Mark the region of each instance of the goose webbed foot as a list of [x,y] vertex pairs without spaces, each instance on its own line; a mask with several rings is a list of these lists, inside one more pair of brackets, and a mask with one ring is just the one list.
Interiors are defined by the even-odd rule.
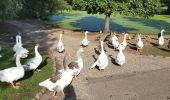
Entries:
[[77,75],[76,74],[73,78],[73,80],[78,80],[79,79]]
[[15,81],[14,83],[13,81],[11,84],[13,88],[17,89],[21,86],[16,85]]
[[64,90],[62,91],[61,91],[64,96],[67,96],[68,94],[68,92],[67,94],[65,90]]
[[58,97],[56,95],[57,93],[58,92],[54,91],[50,93],[53,97]]
[[14,82],[15,87],[16,86],[19,86],[20,84],[20,82]]
[[38,69],[34,69],[33,72],[37,73],[38,72],[42,70]]

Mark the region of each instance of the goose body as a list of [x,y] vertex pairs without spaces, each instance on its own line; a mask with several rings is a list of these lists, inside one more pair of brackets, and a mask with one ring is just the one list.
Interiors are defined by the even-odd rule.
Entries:
[[106,54],[103,48],[103,41],[101,41],[101,52],[97,60],[91,67],[91,68],[95,68],[93,67],[98,66],[100,70],[104,70],[108,65],[108,59]]
[[138,41],[136,45],[137,49],[142,49],[144,45],[141,38],[141,34],[138,34]]
[[24,73],[24,69],[20,62],[20,57],[21,57],[19,53],[16,57],[16,66],[18,67],[13,67],[5,69],[0,71],[0,81],[3,82],[11,83],[15,89],[13,82],[18,80],[24,77],[25,71]]
[[88,31],[85,32],[85,37],[84,38],[81,42],[82,46],[86,47],[87,45],[88,47],[89,42],[87,38],[87,35]]
[[117,48],[119,44],[118,39],[115,34],[114,34],[112,38],[111,39],[112,44],[114,48]]
[[159,46],[161,46],[165,43],[164,42],[163,32],[166,30],[162,29],[160,35],[158,33],[158,40]]
[[115,62],[119,65],[121,66],[122,65],[126,62],[125,55],[123,53],[123,48],[122,47],[124,46],[119,46],[118,48],[119,52],[116,57]]
[[[68,68],[70,69],[74,69],[75,71],[74,76],[78,76],[83,68],[83,60],[81,56],[81,53],[84,52],[83,48],[79,48],[79,50],[77,52],[77,60],[75,61],[73,61],[68,64]],[[64,69],[62,69],[58,71],[60,72],[60,73],[64,71]]]
[[42,61],[42,57],[38,51],[39,44],[38,46],[38,43],[35,47],[35,57],[29,60],[25,66],[24,64],[24,68],[27,70],[36,70],[41,63]]
[[67,66],[72,68],[75,67],[76,73],[73,75],[78,76],[83,68],[83,60],[81,56],[81,53],[84,51],[83,48],[80,48],[77,52],[77,57],[78,59],[74,62],[72,62]]
[[54,95],[56,92],[63,92],[64,88],[68,86],[71,82],[73,78],[75,72],[74,68],[72,69],[68,68],[68,66],[66,62],[66,57],[65,55],[63,62],[64,70],[60,73],[59,77],[60,76],[58,80],[54,81],[53,82],[50,78],[44,81],[39,83],[39,87],[40,86],[46,87],[49,91],[54,91]]
[[62,34],[60,34],[60,36],[59,40],[57,44],[57,49],[59,53],[63,52],[65,49],[64,45],[62,41]]
[[123,42],[121,42],[118,46],[118,47],[121,46],[123,47],[121,47],[123,51],[124,49],[125,51],[125,49],[127,45],[127,43],[126,38],[128,34],[126,33],[125,32]]

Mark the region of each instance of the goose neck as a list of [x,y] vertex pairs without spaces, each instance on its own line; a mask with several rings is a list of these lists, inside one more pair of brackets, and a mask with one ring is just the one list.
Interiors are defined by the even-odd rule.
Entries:
[[18,46],[19,42],[19,38],[17,34],[16,39],[16,43]]
[[35,48],[35,53],[36,57],[42,58],[41,57],[41,56],[38,51],[38,47],[36,45]]
[[16,56],[16,66],[18,67],[22,67],[21,63],[20,62],[20,57],[18,56]]
[[164,30],[161,30],[161,37],[163,34]]
[[87,39],[87,33],[85,33],[85,39]]
[[20,46],[22,46],[22,42],[20,34],[19,36],[18,39],[19,37],[19,42]]
[[126,41],[127,34],[125,34],[124,37],[123,41]]
[[60,40],[61,42],[62,36],[62,34],[60,34],[59,42]]
[[103,41],[101,41],[101,52],[104,52]]

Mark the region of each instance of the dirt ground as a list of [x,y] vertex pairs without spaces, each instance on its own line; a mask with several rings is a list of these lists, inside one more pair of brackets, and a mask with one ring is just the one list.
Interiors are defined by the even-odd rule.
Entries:
[[[136,39],[128,40],[128,46],[124,52],[124,53],[126,57],[126,64],[121,67],[116,65],[113,61],[116,56],[118,53],[118,51],[114,51],[113,48],[110,47],[105,44],[105,47],[107,51],[106,53],[108,56],[109,62],[109,66],[102,72],[96,69],[89,70],[89,67],[93,64],[95,60],[98,56],[94,49],[95,48],[100,44],[97,40],[96,42],[97,32],[89,32],[88,36],[89,42],[90,40],[89,46],[84,48],[84,51],[82,55],[84,64],[84,67],[80,75],[79,74],[79,79],[72,82],[72,84],[65,90],[70,94],[66,96],[62,96],[61,93],[58,93],[56,98],[53,98],[48,91],[38,100],[94,100],[103,100],[103,98],[98,98],[103,93],[100,93],[100,87],[104,88],[108,86],[109,85],[105,83],[109,78],[111,82],[114,82],[114,79],[108,77],[118,76],[123,74],[128,77],[128,75],[144,72],[152,71],[162,69],[170,68],[170,57],[166,57],[170,55],[170,49],[167,48],[167,44],[168,42],[169,36],[164,36],[166,37],[165,42],[166,40],[165,46],[161,47],[157,46],[157,41],[156,36],[149,36],[152,38],[147,43],[143,38],[143,41],[145,41],[145,45],[143,51],[143,55],[139,55],[136,51],[135,44]],[[55,49],[56,48],[56,44],[58,40],[59,34],[63,31],[65,31],[65,34],[63,36],[63,42],[65,46],[66,50],[66,52],[62,54],[57,52],[58,51],[55,52],[57,57],[60,57],[61,60],[58,63],[62,64],[63,57],[65,53],[68,52],[71,54],[73,60],[77,59],[76,54],[77,51],[80,46],[80,42],[83,38],[84,37],[84,33],[65,29],[40,26],[39,25],[25,22],[11,21],[8,22],[15,25],[16,25],[22,29],[33,39],[37,41],[45,48],[51,48]],[[112,91],[113,88],[107,88],[108,90],[103,94],[107,94],[107,91]],[[93,79],[101,79],[99,84],[98,85],[98,81],[93,81]],[[119,36],[121,42],[122,40],[123,35]],[[118,100],[130,100],[128,99],[115,99]],[[98,90],[94,90],[94,86],[99,89]],[[112,94],[107,97],[112,97]],[[96,92],[97,93],[92,93],[92,91]],[[109,100],[115,100],[113,99],[106,99]],[[108,83],[111,84],[113,83]]]

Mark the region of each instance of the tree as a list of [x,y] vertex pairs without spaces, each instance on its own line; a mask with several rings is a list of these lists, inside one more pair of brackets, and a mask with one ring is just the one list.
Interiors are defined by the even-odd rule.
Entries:
[[169,14],[170,14],[170,0],[161,0],[161,3],[167,6],[167,10],[166,13]]
[[118,13],[126,15],[139,16],[143,17],[148,18],[159,12],[160,8],[160,0],[74,0],[73,3],[74,8],[77,9],[81,9],[86,10],[88,14],[97,14],[97,13],[101,14],[105,14],[105,21],[104,32],[109,32],[110,26],[110,17],[112,13]]
[[15,16],[16,16],[16,14],[22,7],[21,1],[19,0],[1,0],[0,3],[0,20],[3,20],[11,18]]
[[71,9],[71,6],[67,4],[68,3],[63,0],[22,0],[22,2],[23,6],[21,11],[19,12],[19,16],[23,17],[24,18],[32,18],[44,20],[48,20],[51,16],[52,15],[58,11],[68,10]]

